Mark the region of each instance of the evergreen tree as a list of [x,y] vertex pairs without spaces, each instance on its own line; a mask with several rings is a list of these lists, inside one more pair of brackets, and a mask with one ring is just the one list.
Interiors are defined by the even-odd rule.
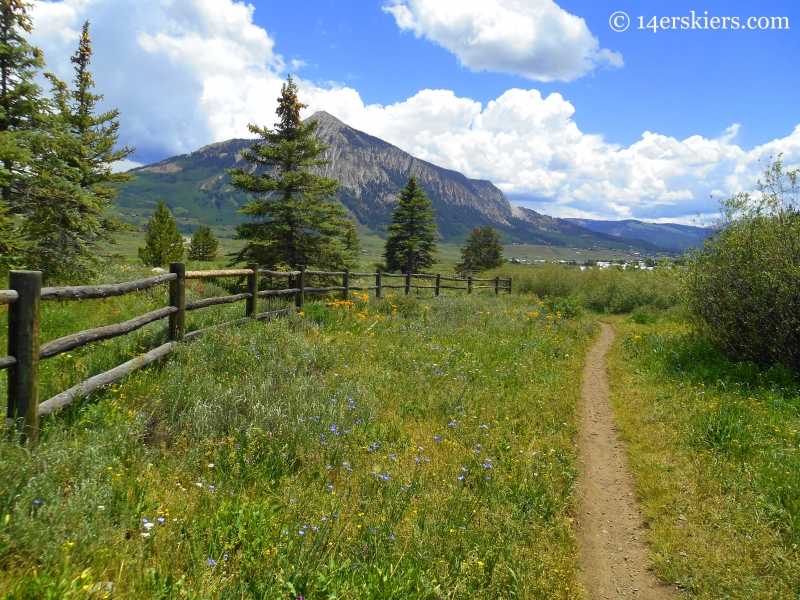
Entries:
[[228,169],[234,187],[254,195],[256,199],[247,203],[239,212],[253,219],[236,228],[236,238],[246,240],[244,248],[234,255],[234,261],[256,262],[269,268],[285,263],[293,267],[307,265],[336,270],[356,264],[347,253],[343,237],[348,223],[343,206],[338,201],[328,199],[339,191],[338,180],[313,174],[307,169],[331,162],[320,157],[329,146],[322,146],[315,136],[318,126],[317,121],[302,122],[299,111],[306,106],[298,100],[296,85],[290,76],[282,88],[276,112],[280,119],[274,130],[249,124],[249,130],[262,138],[241,155],[254,169]]
[[50,120],[47,147],[40,148],[40,153],[47,158],[50,167],[46,176],[40,179],[36,188],[36,201],[26,227],[28,235],[35,243],[32,263],[49,274],[83,274],[95,266],[100,242],[114,243],[113,233],[120,228],[119,222],[106,216],[105,212],[112,204],[117,191],[112,185],[131,180],[131,175],[112,172],[111,165],[133,153],[131,148],[114,149],[119,136],[118,109],[97,114],[97,103],[103,97],[92,92],[94,82],[89,67],[92,52],[88,20],[83,27],[78,49],[71,60],[75,67],[74,88],[70,89],[52,74],[45,74],[52,81],[54,113]]
[[361,251],[361,245],[359,237],[354,224],[350,220],[345,227],[343,238],[343,242],[348,264],[355,264],[359,259]]
[[149,220],[145,237],[145,246],[138,249],[138,257],[146,266],[165,267],[170,263],[180,261],[184,254],[183,239],[169,211],[164,202],[159,202],[154,217]]
[[462,260],[456,267],[458,271],[471,274],[480,271],[500,267],[504,262],[502,254],[503,248],[500,242],[500,234],[490,226],[486,226],[474,229],[464,246],[460,249]]
[[436,262],[434,255],[437,250],[436,235],[437,228],[431,202],[418,183],[415,176],[411,175],[406,185],[398,195],[399,200],[392,214],[392,224],[385,228],[389,231],[383,255],[389,271],[400,271],[413,273],[430,267]]
[[202,226],[193,234],[188,251],[188,260],[211,261],[215,260],[217,256],[219,243],[208,226]]
[[41,51],[29,44],[24,36],[32,31],[28,4],[22,0],[0,0],[0,268],[19,267],[25,265],[28,248],[21,226],[25,221],[33,205],[30,192],[31,182],[35,181],[41,166],[36,157],[37,138],[41,137],[40,128],[46,115],[46,101],[42,96],[41,89],[34,81],[34,77],[44,64]]

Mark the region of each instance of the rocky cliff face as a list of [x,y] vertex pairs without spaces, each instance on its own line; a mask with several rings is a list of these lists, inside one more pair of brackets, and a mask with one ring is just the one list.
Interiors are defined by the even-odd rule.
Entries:
[[469,179],[460,173],[442,168],[416,158],[389,143],[352,128],[325,112],[317,112],[311,118],[319,122],[318,136],[329,148],[324,156],[331,162],[318,170],[321,174],[338,179],[343,189],[343,202],[359,216],[364,216],[364,224],[370,226],[386,224],[396,198],[395,194],[406,182],[410,175],[415,175],[439,212],[457,207],[479,216],[489,223],[510,226],[514,215],[510,204],[502,192],[489,181]]

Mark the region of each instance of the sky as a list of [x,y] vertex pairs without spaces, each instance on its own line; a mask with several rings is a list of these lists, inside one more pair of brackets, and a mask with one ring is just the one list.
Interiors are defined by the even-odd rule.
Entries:
[[80,28],[88,18],[94,51],[91,70],[107,107],[121,110],[120,144],[137,148],[126,167],[152,163],[234,137],[249,137],[247,123],[273,126],[280,87],[289,73],[297,81],[307,117],[321,109],[422,159],[495,184],[515,203],[553,216],[689,223],[715,218],[718,200],[753,189],[768,160],[781,154],[785,167],[800,167],[800,82],[794,62],[800,50],[800,3],[783,0],[331,0],[55,0],[34,0],[32,42],[44,51],[48,70],[69,81]]

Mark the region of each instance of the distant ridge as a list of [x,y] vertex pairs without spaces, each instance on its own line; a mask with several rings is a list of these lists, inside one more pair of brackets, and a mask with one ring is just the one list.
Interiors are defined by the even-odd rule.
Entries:
[[[323,143],[330,146],[324,155],[331,163],[318,168],[316,172],[339,179],[341,186],[339,198],[355,219],[375,233],[382,234],[390,219],[397,193],[412,173],[432,200],[440,233],[444,241],[462,242],[476,226],[492,225],[502,232],[505,243],[514,242],[562,246],[635,249],[651,253],[667,251],[666,247],[641,239],[629,239],[591,230],[579,224],[545,215],[511,204],[501,190],[489,181],[468,178],[459,172],[442,168],[415,157],[387,142],[353,128],[327,113],[320,111],[309,117],[319,122],[318,136]],[[165,201],[184,232],[191,232],[201,224],[231,228],[245,219],[236,212],[250,199],[247,195],[231,188],[224,170],[234,166],[247,166],[239,154],[256,140],[233,139],[208,145],[190,153],[132,170],[137,179],[120,187],[117,205],[126,219],[152,211],[159,200]]]
[[622,238],[645,239],[653,243],[675,250],[687,250],[693,247],[699,247],[712,231],[708,228],[669,223],[651,223],[634,220],[608,221],[574,218],[569,218],[565,220],[599,233],[603,233]]

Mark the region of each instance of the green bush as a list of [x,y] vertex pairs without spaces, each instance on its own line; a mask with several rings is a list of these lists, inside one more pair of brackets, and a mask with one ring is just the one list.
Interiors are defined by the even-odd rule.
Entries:
[[741,193],[720,203],[721,217],[714,233],[684,269],[681,286],[686,305],[695,319],[723,346],[729,356],[753,362],[762,367],[780,363],[796,371],[800,370],[800,222],[797,203],[797,183],[798,171],[784,172],[780,159],[765,168],[764,181],[759,181],[757,194]]

